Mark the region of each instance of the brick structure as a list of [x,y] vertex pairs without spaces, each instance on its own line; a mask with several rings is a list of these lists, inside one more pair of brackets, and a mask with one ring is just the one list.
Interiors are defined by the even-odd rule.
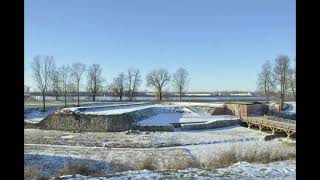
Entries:
[[267,106],[263,104],[241,104],[239,108],[240,108],[240,115],[243,116],[257,116],[264,115],[266,110]]

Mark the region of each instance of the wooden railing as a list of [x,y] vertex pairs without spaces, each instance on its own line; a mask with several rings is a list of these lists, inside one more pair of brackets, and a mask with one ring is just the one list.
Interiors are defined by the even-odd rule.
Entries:
[[258,126],[260,130],[260,132],[263,128],[270,129],[274,135],[275,132],[286,132],[287,136],[289,137],[294,133],[296,133],[296,126],[295,121],[286,119],[271,117],[273,118],[267,117],[241,117],[241,121],[247,124],[249,129],[252,125]]

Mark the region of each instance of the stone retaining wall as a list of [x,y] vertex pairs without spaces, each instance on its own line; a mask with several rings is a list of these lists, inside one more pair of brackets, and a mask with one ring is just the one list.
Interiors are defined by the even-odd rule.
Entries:
[[181,126],[181,130],[197,130],[210,129],[224,127],[238,125],[240,124],[240,120],[238,119],[236,120],[222,120],[214,121],[207,123],[188,124],[182,124]]
[[74,113],[72,114],[52,114],[39,123],[39,127],[42,129],[48,129],[63,130],[80,132],[83,131],[106,131],[110,132],[123,131],[130,129],[130,123],[132,119],[128,114],[110,115],[98,115],[78,114]]
[[133,130],[148,131],[162,131],[173,132],[174,130],[174,126],[172,125],[168,125],[164,126],[133,126],[132,128]]

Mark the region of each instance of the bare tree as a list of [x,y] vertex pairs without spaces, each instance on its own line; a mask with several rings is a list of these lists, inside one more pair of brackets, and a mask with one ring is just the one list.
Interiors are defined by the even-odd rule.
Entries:
[[132,92],[133,80],[133,70],[134,72],[133,68],[129,68],[127,71],[127,74],[125,78],[125,86],[127,90],[128,94],[127,92],[130,101],[132,101],[131,96]]
[[128,96],[130,101],[132,101],[135,94],[135,93],[141,84],[141,77],[139,69],[135,69],[131,68],[127,70],[126,81],[125,80],[126,87],[128,91]]
[[74,98],[76,93],[78,89],[77,88],[77,84],[74,82],[70,80],[69,81],[67,87],[67,91],[69,94],[69,98],[70,100],[74,100],[76,98]]
[[124,96],[125,84],[125,77],[124,73],[120,73],[118,76],[113,79],[113,82],[110,87],[111,89],[111,91],[114,95],[119,96],[119,100],[121,101],[123,96]]
[[273,85],[273,81],[272,66],[270,62],[271,61],[266,61],[266,63],[262,65],[262,70],[259,74],[258,76],[258,80],[257,85],[258,83],[258,89],[262,91],[267,98],[267,102],[269,103],[269,97],[270,97]]
[[38,55],[34,57],[31,66],[33,73],[33,77],[36,83],[36,87],[41,91],[43,102],[43,111],[45,111],[45,97],[48,90],[48,87],[50,83],[52,73],[52,69],[54,66],[54,60],[53,56],[44,56]]
[[157,92],[157,99],[161,101],[162,99],[162,92],[163,88],[167,85],[170,80],[170,76],[167,70],[165,69],[157,69],[159,70],[154,70],[148,73],[146,77],[147,85],[153,87],[154,87]]
[[62,86],[64,98],[65,105],[64,105],[66,108],[67,104],[67,96],[69,84],[70,69],[71,69],[69,65],[63,65],[63,66],[59,68],[59,72],[61,76]]
[[280,110],[283,110],[283,107],[285,95],[288,88],[287,81],[288,83],[289,65],[290,59],[285,55],[279,55],[275,60],[275,64],[273,72],[274,78],[274,83],[273,87],[278,93],[281,100],[280,105]]
[[141,75],[139,69],[135,69],[133,75],[134,73],[133,78],[134,76],[132,90],[131,95],[131,99],[129,100],[133,101],[132,100],[139,88],[142,82]]
[[96,64],[92,64],[88,69],[88,78],[87,76],[88,84],[88,89],[90,92],[93,98],[93,101],[95,101],[95,98],[98,93],[102,90],[102,86],[103,80],[101,76],[102,68],[101,70],[100,65]]
[[30,87],[26,85],[24,85],[24,92],[25,94],[29,94],[30,90]]
[[59,72],[55,67],[52,73],[51,79],[52,85],[52,90],[56,97],[56,101],[60,100],[59,99],[59,95],[61,91],[61,77]]
[[177,92],[179,95],[179,101],[181,101],[181,99],[182,95],[186,92],[187,88],[187,86],[190,80],[189,75],[186,69],[180,68],[173,74],[173,84],[174,88]]
[[296,102],[296,68],[294,64],[294,67],[289,69],[288,74],[288,86],[290,89],[290,90],[292,93],[294,99]]
[[79,108],[80,104],[80,84],[81,78],[86,69],[86,68],[85,64],[81,63],[75,63],[73,64],[72,65],[72,76],[76,84],[77,90],[77,96],[78,96],[77,101],[77,105]]

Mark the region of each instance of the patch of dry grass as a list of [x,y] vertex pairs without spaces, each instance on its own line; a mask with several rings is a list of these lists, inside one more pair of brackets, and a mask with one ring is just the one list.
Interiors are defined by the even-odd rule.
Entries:
[[158,165],[156,164],[156,160],[153,158],[149,157],[144,160],[139,168],[139,169],[143,169],[154,170],[158,169]]
[[210,168],[220,168],[229,166],[237,162],[243,161],[251,163],[263,163],[263,164],[271,162],[284,160],[295,159],[296,157],[295,153],[286,152],[282,152],[278,150],[267,148],[259,151],[255,149],[253,150],[249,150],[237,149],[234,147],[230,148],[232,149],[226,151],[222,153],[218,156],[214,158],[213,158],[206,163],[202,164],[203,167]]
[[41,168],[37,166],[29,166],[24,168],[24,180],[28,180],[32,179],[39,180],[46,180],[50,178],[46,176],[41,173]]
[[181,169],[194,168],[198,168],[202,165],[196,160],[186,159],[188,160],[179,161],[175,161],[171,166],[172,169],[181,170]]
[[89,175],[93,176],[96,175],[102,175],[103,173],[97,170],[93,170],[88,163],[82,162],[66,162],[61,172],[61,175],[70,175],[79,174],[88,176]]

